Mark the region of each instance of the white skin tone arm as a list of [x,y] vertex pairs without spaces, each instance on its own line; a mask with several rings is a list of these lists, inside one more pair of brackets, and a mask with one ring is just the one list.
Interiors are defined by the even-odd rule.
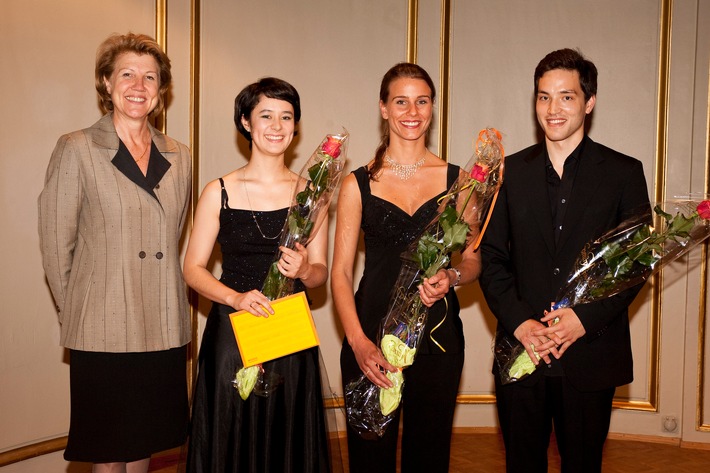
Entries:
[[363,373],[375,384],[380,387],[387,388],[393,385],[380,369],[396,372],[397,368],[388,363],[378,348],[364,333],[358,317],[355,305],[353,287],[353,269],[359,237],[361,217],[361,205],[360,194],[355,176],[351,173],[343,180],[338,199],[335,240],[331,279],[331,288],[336,308],[348,342],[354,353],[359,366]]

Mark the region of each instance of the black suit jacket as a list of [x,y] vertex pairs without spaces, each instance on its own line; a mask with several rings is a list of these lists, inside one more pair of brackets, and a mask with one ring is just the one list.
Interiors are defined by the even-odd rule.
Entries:
[[[585,244],[595,239],[641,209],[650,209],[642,162],[596,143],[586,136],[559,241],[555,243],[546,177],[545,142],[535,145],[506,158],[504,182],[481,247],[483,267],[480,283],[487,302],[501,328],[512,334],[521,323],[530,318],[539,319],[558,295],[558,291],[567,279],[577,257]],[[633,380],[632,359],[627,308],[642,286],[638,286],[610,298],[574,307],[586,331],[586,335],[573,343],[561,358],[565,375],[576,388],[583,391],[598,390],[629,383]],[[541,378],[539,369],[523,383],[534,383]]]

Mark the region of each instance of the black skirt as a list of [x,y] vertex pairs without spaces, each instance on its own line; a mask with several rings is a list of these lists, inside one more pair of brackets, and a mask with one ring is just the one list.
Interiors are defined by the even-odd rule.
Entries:
[[64,454],[65,460],[96,463],[131,462],[150,457],[154,453],[180,446],[186,441],[189,410],[187,395],[186,368],[187,346],[158,352],[132,353],[110,353],[70,350],[71,420],[67,447]]

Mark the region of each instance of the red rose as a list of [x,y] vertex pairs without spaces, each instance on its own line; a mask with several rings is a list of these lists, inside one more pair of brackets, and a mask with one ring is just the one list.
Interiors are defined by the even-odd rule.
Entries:
[[337,158],[340,154],[341,141],[334,137],[328,136],[326,142],[322,146],[321,150],[325,153],[329,155],[333,158]]
[[475,164],[472,170],[471,169],[470,177],[475,180],[479,182],[485,182],[488,174],[488,166],[485,165]]
[[697,208],[698,215],[702,218],[706,220],[710,220],[710,202],[709,200],[705,200],[700,203]]

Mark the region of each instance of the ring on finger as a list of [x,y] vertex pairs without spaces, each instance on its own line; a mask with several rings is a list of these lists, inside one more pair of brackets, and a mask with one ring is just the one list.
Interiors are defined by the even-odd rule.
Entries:
[[365,373],[366,376],[369,376],[372,372],[371,368],[370,370],[369,368]]

